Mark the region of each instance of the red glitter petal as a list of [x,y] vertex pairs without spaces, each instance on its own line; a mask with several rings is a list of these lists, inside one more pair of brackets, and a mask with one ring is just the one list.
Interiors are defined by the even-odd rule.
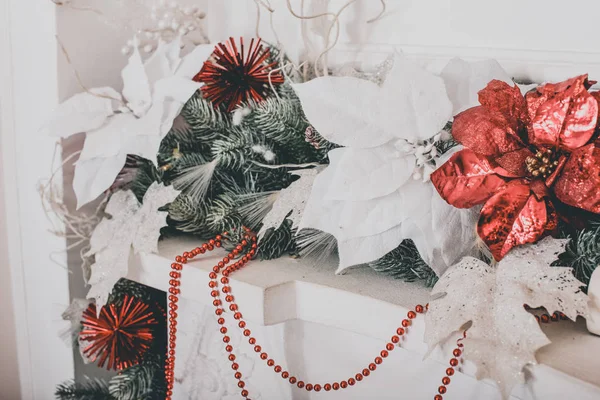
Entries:
[[505,185],[505,180],[496,174],[492,166],[486,158],[478,155],[469,149],[463,149],[455,154],[444,164],[431,175],[431,180],[441,196],[450,204],[458,208],[469,208],[482,203],[488,199],[491,195]]
[[535,156],[528,148],[524,148],[518,150],[506,153],[496,158],[495,162],[507,171],[512,176],[518,177],[522,177],[526,176],[528,172],[525,160],[529,157]]
[[600,213],[600,149],[593,144],[574,150],[565,164],[562,173],[555,182],[554,191],[558,199],[566,204],[586,210],[595,213]]
[[553,222],[548,220],[548,211],[545,199],[539,200],[532,194],[528,184],[512,181],[516,183],[509,185],[503,190],[491,197],[482,208],[478,226],[478,234],[491,250],[492,254],[497,261],[501,260],[513,247],[529,243],[533,243],[540,239],[546,232],[548,227],[553,227]]
[[486,156],[499,156],[505,153],[521,149],[524,145],[517,135],[518,127],[515,121],[507,119],[502,113],[490,110],[483,106],[478,106],[469,109],[455,116],[452,129],[452,133],[456,141],[477,153]]
[[521,123],[526,124],[528,120],[527,107],[525,100],[518,86],[513,87],[503,81],[495,80],[491,80],[487,86],[478,93],[480,103],[491,111],[496,111],[513,120]]
[[586,144],[594,133],[598,120],[599,109],[597,100],[587,91],[588,84],[587,75],[582,75],[557,84],[546,84],[531,92],[526,95],[527,106],[531,121],[529,129],[529,143],[539,146],[560,147],[564,149],[575,149]]

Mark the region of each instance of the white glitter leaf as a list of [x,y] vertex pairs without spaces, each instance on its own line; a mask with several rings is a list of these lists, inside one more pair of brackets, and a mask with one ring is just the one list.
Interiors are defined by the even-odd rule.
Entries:
[[299,176],[300,178],[287,187],[279,192],[271,210],[264,218],[262,227],[257,236],[262,237],[269,228],[273,228],[277,229],[287,217],[292,221],[293,226],[298,227],[303,214],[306,203],[310,195],[313,182],[316,176],[323,168],[316,168],[294,171],[293,174]]
[[497,382],[504,398],[508,397],[513,386],[523,379],[523,369],[526,365],[536,363],[535,352],[540,348],[550,343],[532,314],[525,310],[524,303],[532,308],[545,307],[549,313],[560,312],[574,320],[578,315],[587,316],[587,297],[580,289],[581,283],[573,276],[571,268],[549,266],[564,249],[567,241],[548,237],[535,244],[515,248],[494,268],[475,258],[467,257],[446,272],[433,289],[432,296],[444,296],[430,302],[426,320],[425,340],[431,350],[445,341],[471,321],[464,344],[464,357],[477,365],[477,379],[492,378]]
[[90,249],[86,256],[94,255],[96,261],[91,267],[91,276],[88,283],[92,286],[86,298],[95,298],[98,312],[105,303],[116,282],[127,275],[129,257],[132,250],[136,253],[157,253],[157,244],[160,234],[160,229],[166,225],[167,211],[157,211],[161,207],[172,202],[180,192],[174,189],[155,182],[148,189],[141,205],[137,200],[132,191],[121,191],[114,194],[109,201],[105,211],[112,218],[104,218],[95,229],[90,240]]

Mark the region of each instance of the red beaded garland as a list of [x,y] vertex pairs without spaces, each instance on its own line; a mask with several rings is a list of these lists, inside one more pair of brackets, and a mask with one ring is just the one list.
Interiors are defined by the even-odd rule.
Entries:
[[[251,335],[251,330],[246,328],[246,324],[231,292],[228,275],[237,270],[244,267],[256,254],[256,237],[249,229],[244,228],[244,239],[229,253],[220,260],[209,273],[209,281],[208,285],[211,290],[210,294],[214,299],[215,313],[218,317],[219,331],[223,336],[223,341],[226,345],[225,349],[229,353],[228,358],[232,363],[232,368],[235,372],[234,376],[238,382],[242,397],[248,399],[249,393],[245,388],[246,384],[242,379],[242,374],[238,371],[239,365],[233,362],[236,358],[230,340],[223,316],[225,310],[222,306],[222,292],[229,311],[233,312],[233,318],[237,321],[243,335],[249,338],[249,343],[254,346],[255,352],[284,379],[301,389],[318,392],[322,390],[327,391],[345,389],[362,381],[372,373],[395,348],[400,342],[400,337],[406,333],[406,329],[412,325],[412,320],[428,309],[428,304],[424,306],[418,305],[412,310],[407,312],[407,317],[401,321],[401,326],[397,328],[396,333],[368,366],[354,376],[338,382],[319,384],[307,383],[292,376],[279,365],[275,365],[275,360],[269,359],[267,354]],[[171,264],[171,270],[169,276],[169,331],[170,335],[167,358],[165,365],[165,376],[167,384],[167,400],[171,399],[174,380],[175,353],[177,326],[177,304],[179,300],[181,271],[183,267],[187,262],[197,256],[221,247],[223,238],[228,233],[223,233],[199,247],[175,257],[175,262]],[[450,376],[454,375],[455,369],[459,364],[459,359],[462,355],[462,337],[457,343],[457,347],[452,352],[453,356],[450,360],[451,367],[446,369],[446,375],[442,379],[442,386],[438,386],[438,394],[434,395],[434,400],[443,400],[442,395],[447,392],[447,387],[451,381]],[[567,318],[564,314],[556,312],[551,315],[543,314],[535,319],[543,322],[556,321]],[[220,272],[222,279],[216,280]],[[219,291],[219,283],[223,285]]]

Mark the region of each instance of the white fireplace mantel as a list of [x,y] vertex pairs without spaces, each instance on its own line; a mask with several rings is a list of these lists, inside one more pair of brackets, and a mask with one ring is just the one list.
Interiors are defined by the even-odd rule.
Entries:
[[[232,289],[243,314],[260,343],[269,343],[269,354],[275,354],[290,372],[301,370],[312,379],[347,379],[368,364],[393,334],[408,311],[418,304],[427,304],[430,290],[417,283],[405,283],[377,273],[367,268],[360,268],[336,277],[334,265],[313,265],[311,261],[283,258],[270,261],[254,261],[230,277]],[[225,358],[213,314],[208,275],[220,254],[201,257],[186,264],[182,272],[180,320],[177,373],[181,383],[175,392],[177,398],[227,398],[227,385],[214,382],[229,381],[231,373],[219,366]],[[600,398],[600,338],[587,333],[583,319],[576,322],[564,321],[542,327],[553,343],[538,352],[539,365],[533,367],[527,384],[516,387],[512,399],[563,399],[568,397],[589,400]],[[449,349],[434,351],[430,358],[422,360],[427,348],[423,342],[424,318],[418,317],[401,344],[372,376],[350,390],[327,395],[332,399],[365,398],[377,399],[398,398],[400,393],[411,394],[410,399],[430,399],[435,394],[450,358]],[[138,256],[131,260],[128,278],[162,290],[168,289],[170,265],[175,256],[198,246],[198,240],[178,238],[161,241],[159,254]],[[323,395],[289,388],[271,372],[248,346],[242,346],[245,362],[253,367],[248,382],[261,399],[307,399]],[[444,399],[501,399],[493,381],[478,382],[474,377],[474,367],[467,362],[453,380]],[[196,379],[187,386],[185,377],[195,370],[191,363],[205,363],[197,369],[199,374],[206,374],[208,364],[220,372],[207,381]],[[198,390],[207,391],[203,396],[198,397]]]

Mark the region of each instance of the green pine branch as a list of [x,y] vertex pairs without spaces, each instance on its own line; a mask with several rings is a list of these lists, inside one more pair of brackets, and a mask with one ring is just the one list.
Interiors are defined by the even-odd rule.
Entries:
[[153,398],[153,384],[156,374],[160,375],[163,370],[161,367],[153,364],[139,364],[126,369],[122,371],[111,379],[108,385],[109,389],[110,395],[119,400],[136,400],[149,399]]
[[587,286],[595,269],[600,265],[600,225],[594,225],[577,233],[567,245],[565,253],[559,255],[559,262],[555,263],[557,265],[571,267],[576,278],[582,282]]
[[100,379],[86,377],[82,382],[69,381],[59,384],[56,389],[55,394],[56,399],[61,400],[118,400],[110,392],[108,383]]
[[377,271],[407,282],[421,281],[428,287],[433,287],[439,278],[435,273],[425,262],[421,257],[413,242],[409,239],[402,242],[398,247],[377,260],[369,263],[370,267]]
[[266,231],[264,235],[258,243],[258,250],[257,257],[264,260],[276,259],[285,255],[294,255],[297,251],[297,246],[295,238],[296,230],[289,219],[285,219],[279,228],[276,229],[272,228]]

